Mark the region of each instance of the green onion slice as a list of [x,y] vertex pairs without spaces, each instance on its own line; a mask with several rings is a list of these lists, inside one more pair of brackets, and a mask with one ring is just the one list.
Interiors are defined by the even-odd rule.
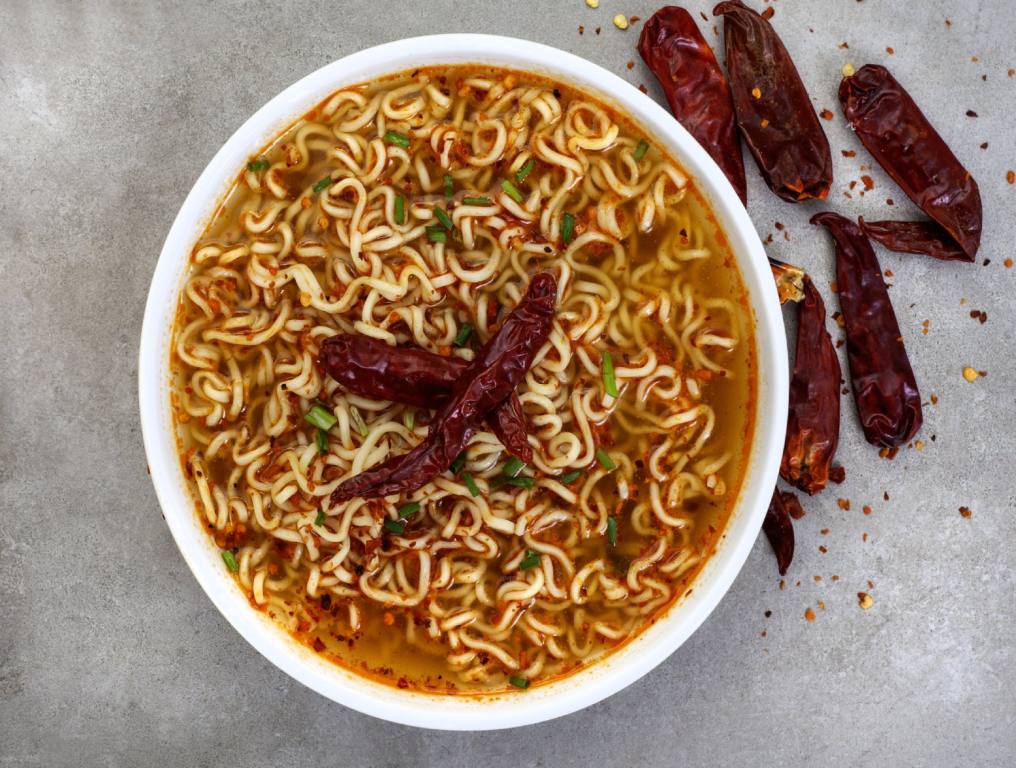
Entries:
[[408,148],[411,142],[410,138],[404,135],[394,131],[387,131],[382,140],[387,144],[396,145],[403,148]]
[[583,473],[579,470],[574,470],[565,474],[560,477],[560,481],[562,484],[569,485],[575,482]]
[[466,460],[466,452],[464,451],[457,456],[450,466],[450,469],[453,474],[458,474],[465,464]]
[[561,232],[562,241],[566,244],[570,242],[573,236],[574,232],[575,218],[573,214],[569,213],[565,213],[563,216]]
[[447,232],[440,226],[431,226],[426,228],[428,240],[433,243],[447,243]]
[[463,473],[462,477],[463,481],[470,493],[472,497],[476,497],[480,496],[481,492],[479,488],[470,473]]
[[597,448],[596,453],[596,458],[602,467],[609,472],[616,469],[616,464],[603,448]]
[[406,523],[400,520],[398,521],[387,518],[383,521],[383,527],[389,531],[398,534],[404,533]]
[[528,550],[519,565],[520,570],[527,570],[536,567],[540,564],[540,554],[532,550]]
[[535,166],[535,162],[533,158],[531,158],[515,173],[515,178],[517,183],[521,184],[531,172]]
[[395,198],[394,207],[394,215],[395,223],[402,226],[405,222],[405,199],[400,195]]
[[319,510],[316,516],[314,523],[315,526],[322,526],[326,520],[324,512],[321,510]]
[[399,518],[407,518],[417,513],[421,508],[420,502],[410,502],[398,508],[398,514]]
[[235,573],[239,571],[239,566],[233,552],[229,550],[223,550],[221,555],[229,571]]
[[608,541],[611,546],[616,546],[617,542],[617,521],[613,516],[607,517],[607,524],[606,533]]
[[535,484],[535,479],[531,477],[513,477],[509,478],[504,478],[504,484],[525,488],[533,488]]
[[315,440],[319,453],[324,454],[328,453],[328,433],[324,430],[319,428],[315,434]]
[[648,142],[644,139],[639,141],[633,154],[633,156],[636,161],[640,161],[644,157],[647,152],[649,148]]
[[446,199],[451,200],[454,194],[453,189],[453,180],[451,175],[446,173],[443,177],[444,195]]
[[443,209],[439,207],[435,207],[433,210],[435,215],[440,223],[448,230],[453,230],[454,225],[451,219]]
[[466,197],[462,199],[462,203],[468,205],[473,205],[482,206],[491,205],[492,201],[486,197]]
[[602,356],[602,372],[605,389],[607,394],[617,399],[619,394],[612,357],[610,353],[605,351]]
[[457,334],[453,342],[456,347],[463,347],[467,342],[473,330],[472,324],[464,323],[459,329]]
[[332,184],[332,180],[330,176],[322,179],[312,188],[315,193],[319,193],[325,190]]
[[517,477],[527,464],[513,455],[506,463],[503,472],[505,477],[512,478]]
[[526,678],[522,676],[518,675],[513,675],[509,677],[509,683],[513,686],[520,689],[526,689],[529,687],[530,681]]
[[506,179],[501,182],[501,188],[507,195],[517,203],[522,204],[524,199],[521,193],[512,182]]
[[268,169],[270,166],[270,162],[265,158],[259,158],[256,160],[248,162],[247,167],[248,171],[257,172]]
[[338,420],[332,412],[319,404],[315,404],[304,416],[305,421],[318,428],[326,431],[330,429],[336,424]]

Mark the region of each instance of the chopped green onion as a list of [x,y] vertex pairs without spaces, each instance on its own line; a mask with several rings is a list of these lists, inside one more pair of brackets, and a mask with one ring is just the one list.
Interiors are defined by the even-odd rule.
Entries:
[[481,206],[490,205],[492,201],[486,197],[466,197],[462,199],[462,203],[468,205],[476,205]]
[[567,244],[571,241],[574,231],[575,218],[573,214],[569,213],[565,213],[563,216],[561,232],[562,241]]
[[462,477],[463,481],[470,493],[472,497],[476,497],[480,496],[481,492],[475,481],[469,473],[463,473]]
[[415,411],[411,409],[408,409],[403,412],[403,422],[406,429],[412,431],[414,427],[415,423]]
[[446,173],[443,177],[444,190],[444,194],[445,198],[449,200],[452,199],[454,193],[453,190],[453,180],[451,175]]
[[221,555],[229,571],[235,573],[239,571],[239,566],[233,552],[229,550],[223,550]]
[[408,148],[411,142],[410,138],[404,135],[394,131],[387,131],[382,140],[387,144],[396,145],[403,148]]
[[605,389],[607,394],[615,398],[618,398],[619,393],[611,354],[605,350],[602,356],[602,372]]
[[506,463],[503,472],[506,477],[512,478],[517,477],[526,465],[523,461],[513,455]]
[[462,451],[455,459],[450,466],[450,469],[453,474],[458,474],[465,464],[466,460],[466,452]]
[[569,485],[575,482],[582,474],[581,470],[574,470],[567,473],[560,478],[560,482],[566,485]]
[[531,550],[527,550],[526,554],[521,561],[519,567],[520,570],[527,570],[536,567],[540,564],[540,554]]
[[513,675],[509,677],[510,684],[515,687],[523,690],[529,688],[530,681],[526,678],[522,676],[517,675]]
[[648,142],[644,139],[639,141],[633,154],[633,156],[636,161],[640,161],[644,157],[647,152],[649,148]]
[[612,547],[617,545],[617,521],[613,516],[607,517],[607,524],[606,533],[608,541]]
[[533,158],[531,158],[515,173],[515,178],[517,183],[521,184],[534,168],[535,162]]
[[315,436],[315,440],[319,453],[324,454],[328,453],[328,433],[322,429],[317,429]]
[[472,324],[464,323],[460,328],[453,342],[456,347],[463,347],[467,342],[473,330]]
[[319,404],[315,404],[304,416],[304,420],[314,426],[327,431],[336,424],[338,420],[333,413],[326,408]]
[[512,199],[517,203],[522,204],[524,199],[521,193],[510,180],[503,180],[501,183],[502,190]]
[[411,502],[401,506],[398,510],[398,514],[399,518],[407,518],[418,512],[421,508],[420,502]]
[[369,430],[362,416],[357,408],[354,406],[349,410],[351,421],[361,436],[365,437],[369,434]]
[[602,467],[609,472],[616,469],[616,465],[607,452],[601,448],[597,448],[596,453],[596,458]]
[[332,180],[330,176],[322,179],[314,186],[313,190],[315,193],[319,193],[325,190],[332,184]]
[[443,209],[439,207],[435,207],[433,210],[435,215],[440,223],[448,230],[453,230],[454,225],[451,219]]
[[406,523],[403,521],[398,521],[387,518],[383,521],[383,527],[389,531],[398,534],[404,533]]
[[440,226],[430,226],[426,228],[428,240],[433,243],[447,243],[447,235],[445,230]]
[[402,226],[405,222],[405,199],[400,195],[395,198],[394,207],[394,215],[395,223]]
[[248,171],[257,172],[265,170],[270,167],[270,162],[264,158],[259,158],[256,160],[248,162],[247,167]]
[[322,526],[326,520],[324,512],[321,510],[319,510],[315,519],[314,524],[316,526]]
[[532,488],[535,484],[535,479],[531,477],[511,477],[503,479],[504,484],[525,488]]

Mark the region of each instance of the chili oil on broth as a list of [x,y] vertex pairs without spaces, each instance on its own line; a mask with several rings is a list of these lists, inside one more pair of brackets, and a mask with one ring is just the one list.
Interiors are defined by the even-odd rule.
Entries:
[[[308,647],[360,674],[404,687],[446,693],[493,693],[554,680],[603,657],[645,629],[687,591],[723,531],[741,484],[754,423],[755,351],[744,288],[723,237],[695,185],[633,123],[576,88],[523,73],[468,65],[423,70],[337,91],[252,158],[193,250],[174,330],[172,402],[183,464],[201,518],[247,597]],[[341,331],[470,359],[524,292],[529,274],[551,268],[559,273],[558,310],[550,340],[519,388],[535,458],[523,471],[533,488],[496,484],[510,456],[488,431],[472,438],[464,467],[482,492],[474,499],[460,475],[444,474],[404,497],[330,505],[327,498],[338,482],[415,445],[427,435],[428,411],[351,395],[318,371],[313,361],[323,339]],[[321,454],[316,430],[302,418],[316,402],[325,404],[337,421]],[[456,227],[443,242],[431,242],[435,205],[447,210]],[[400,535],[385,528],[411,500],[421,504]],[[607,396],[602,352],[611,353],[619,398]],[[466,322],[474,328],[463,348],[453,343]]]

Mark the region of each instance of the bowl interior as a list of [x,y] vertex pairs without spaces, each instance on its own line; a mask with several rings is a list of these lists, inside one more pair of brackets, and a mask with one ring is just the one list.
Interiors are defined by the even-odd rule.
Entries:
[[[632,683],[667,657],[697,628],[728,589],[752,547],[774,485],[784,438],[788,377],[782,317],[763,248],[743,207],[719,168],[672,117],[648,97],[606,70],[565,52],[523,40],[483,35],[441,35],[400,41],[365,50],[321,68],[278,95],[239,128],[208,165],[186,199],[170,231],[157,264],[146,307],[139,362],[139,392],[144,440],[152,477],[163,512],[185,560],[210,598],[241,635],[277,666],[321,694],[364,713],[401,723],[437,729],[470,730],[504,728],[547,720],[590,705]],[[624,111],[675,158],[695,180],[727,238],[748,293],[757,344],[758,398],[755,429],[744,481],[735,509],[716,551],[696,579],[692,594],[678,601],[664,617],[607,658],[556,683],[539,686],[521,695],[496,697],[440,696],[401,690],[360,677],[311,653],[251,606],[222,565],[221,558],[199,522],[177,455],[169,403],[169,362],[171,326],[191,247],[252,149],[260,147],[337,88],[423,65],[480,63],[533,72],[572,83]]]

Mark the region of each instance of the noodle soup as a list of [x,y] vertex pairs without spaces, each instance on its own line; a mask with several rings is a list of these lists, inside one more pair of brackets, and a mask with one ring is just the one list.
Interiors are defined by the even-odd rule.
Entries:
[[[723,238],[692,181],[631,122],[580,90],[523,73],[467,65],[422,70],[336,92],[252,158],[195,247],[174,330],[173,403],[181,455],[200,516],[249,601],[319,653],[359,673],[403,687],[442,693],[517,692],[588,665],[637,635],[686,593],[722,532],[741,485],[755,417],[755,349],[743,287]],[[550,271],[557,280],[557,299],[551,332],[517,389],[533,458],[523,465],[482,422],[450,469],[406,493],[332,503],[330,494],[344,481],[425,441],[435,409],[358,395],[329,376],[317,361],[325,340],[343,333],[470,363],[520,301],[534,273]]]

